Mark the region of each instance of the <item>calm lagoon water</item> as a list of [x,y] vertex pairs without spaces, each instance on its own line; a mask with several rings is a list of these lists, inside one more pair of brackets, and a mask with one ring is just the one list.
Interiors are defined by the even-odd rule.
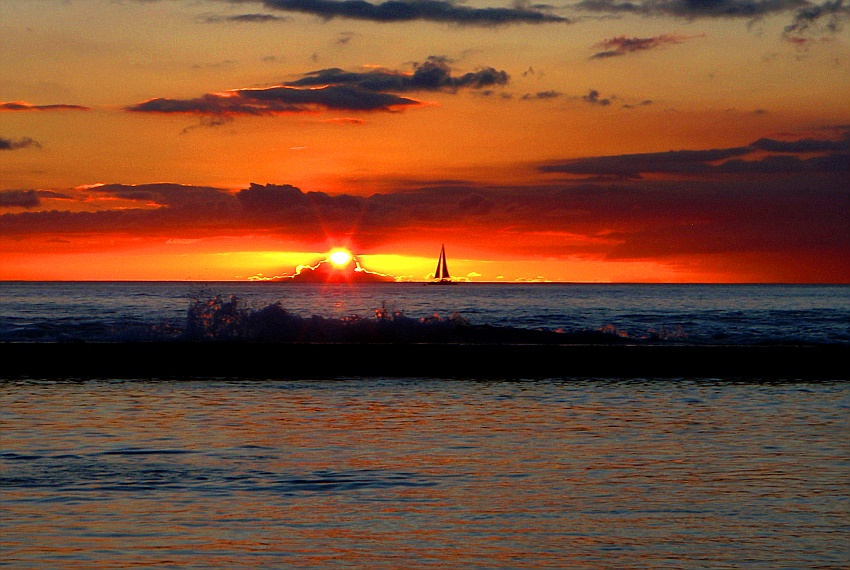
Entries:
[[768,384],[716,381],[545,380],[502,382],[359,378],[334,381],[8,381],[0,384],[0,513],[0,559],[5,566],[20,568],[214,567],[219,568],[357,567],[526,568],[847,568],[850,556],[850,382]]

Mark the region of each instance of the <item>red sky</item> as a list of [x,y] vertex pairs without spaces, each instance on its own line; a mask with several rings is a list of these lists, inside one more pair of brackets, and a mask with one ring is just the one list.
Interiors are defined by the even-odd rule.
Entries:
[[350,248],[365,268],[407,280],[428,279],[444,242],[453,276],[473,281],[850,282],[850,13],[844,3],[741,1],[582,2],[549,8],[494,2],[392,4],[294,0],[176,0],[64,2],[60,0],[3,0],[0,17],[0,279],[244,279],[292,274],[298,265],[314,264],[335,247]]

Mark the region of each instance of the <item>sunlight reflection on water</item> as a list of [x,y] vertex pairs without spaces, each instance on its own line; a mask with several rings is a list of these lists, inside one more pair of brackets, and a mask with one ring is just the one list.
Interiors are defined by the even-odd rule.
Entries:
[[5,382],[0,385],[0,480],[2,484],[0,539],[3,562],[12,566],[109,568],[128,565],[191,567],[576,567],[846,566],[850,533],[850,425],[850,383],[770,384],[717,382],[591,381],[477,382],[473,381],[354,379],[342,381],[267,381]]

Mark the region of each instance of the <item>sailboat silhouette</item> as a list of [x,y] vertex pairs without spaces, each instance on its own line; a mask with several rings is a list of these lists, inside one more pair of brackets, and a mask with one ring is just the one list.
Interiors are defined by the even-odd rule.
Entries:
[[454,284],[448,271],[444,244],[442,243],[440,255],[435,272],[435,279],[434,284]]

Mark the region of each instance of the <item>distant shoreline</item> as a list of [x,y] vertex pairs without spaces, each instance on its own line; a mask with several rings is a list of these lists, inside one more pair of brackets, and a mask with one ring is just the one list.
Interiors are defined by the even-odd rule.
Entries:
[[765,381],[805,381],[850,380],[850,345],[593,345],[418,343],[405,344],[377,343],[150,342],[106,343],[94,342],[46,343],[10,342],[0,343],[0,379],[76,379],[99,378],[132,379],[199,379],[222,378],[257,379],[325,379],[359,377],[428,377],[452,379],[613,378],[706,379]]

